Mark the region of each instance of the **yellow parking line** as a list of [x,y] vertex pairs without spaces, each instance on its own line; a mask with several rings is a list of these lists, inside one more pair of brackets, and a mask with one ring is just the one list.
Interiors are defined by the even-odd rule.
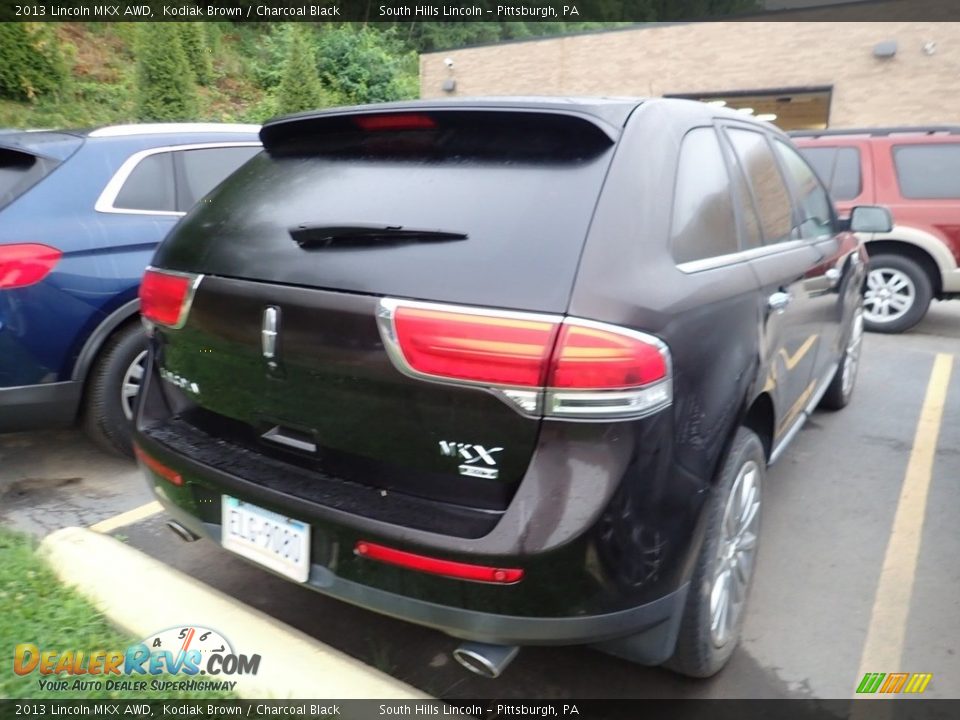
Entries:
[[108,518],[95,524],[90,526],[91,530],[102,533],[107,533],[122,527],[133,524],[158,513],[163,509],[159,502],[153,501],[144,505]]
[[859,678],[868,672],[898,672],[907,669],[900,667],[913,588],[937,443],[952,369],[953,355],[940,353],[935,358],[928,384],[885,555],[860,663]]

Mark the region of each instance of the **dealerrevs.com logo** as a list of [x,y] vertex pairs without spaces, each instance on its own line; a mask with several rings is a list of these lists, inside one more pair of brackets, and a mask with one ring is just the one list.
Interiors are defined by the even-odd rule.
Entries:
[[95,689],[138,692],[152,690],[168,692],[234,690],[238,681],[226,678],[257,674],[261,659],[260,654],[237,654],[228,640],[216,631],[198,626],[184,626],[169,629],[153,634],[139,643],[122,650],[93,649],[87,650],[45,648],[33,643],[20,643],[14,649],[13,668],[16,675],[25,676],[36,673],[40,689],[60,691],[90,690]]

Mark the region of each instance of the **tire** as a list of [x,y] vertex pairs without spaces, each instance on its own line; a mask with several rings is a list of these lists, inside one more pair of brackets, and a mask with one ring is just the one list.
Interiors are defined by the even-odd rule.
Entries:
[[[690,586],[673,656],[663,665],[683,675],[700,678],[710,677],[722,669],[738,644],[755,565],[760,523],[761,490],[765,471],[765,456],[761,441],[754,432],[746,428],[740,428],[724,461],[707,506],[706,533]],[[723,587],[727,587],[727,622],[718,623],[717,631],[713,626],[717,614],[711,609],[721,598]],[[743,513],[732,513],[742,501],[744,509]],[[732,536],[739,539],[733,543],[727,542]],[[732,532],[734,527],[740,527],[741,533]]]
[[[86,433],[98,446],[111,453],[133,458],[132,441],[132,417],[128,416],[135,393],[131,386],[138,386],[142,375],[142,363],[146,357],[147,340],[139,323],[131,323],[118,330],[108,339],[100,353],[87,381],[83,411],[83,427]],[[135,368],[140,364],[139,374]]]
[[846,347],[837,369],[832,380],[820,402],[820,407],[829,410],[839,410],[849,405],[855,386],[860,357],[864,324],[862,308],[858,308],[855,313]]
[[873,332],[890,333],[900,333],[912,328],[925,316],[933,295],[931,278],[920,264],[908,257],[900,254],[884,253],[871,257],[864,293],[864,324],[866,329]]

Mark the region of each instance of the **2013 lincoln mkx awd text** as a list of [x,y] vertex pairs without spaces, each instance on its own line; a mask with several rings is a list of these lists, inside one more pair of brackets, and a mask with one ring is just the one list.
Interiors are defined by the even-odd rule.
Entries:
[[149,365],[138,402],[135,437],[139,461],[181,536],[204,536],[266,568],[328,595],[447,633],[465,642],[454,653],[469,670],[496,677],[523,644],[585,644],[642,663],[663,664],[688,675],[707,676],[721,669],[737,643],[756,555],[764,475],[815,406],[843,407],[853,392],[862,332],[861,291],[867,257],[853,231],[882,232],[892,221],[884,208],[861,207],[839,220],[820,180],[780,130],[721,108],[687,101],[504,98],[392,104],[300,114],[267,123],[260,133],[264,148],[188,215],[159,249],[141,287],[142,313],[152,337]]

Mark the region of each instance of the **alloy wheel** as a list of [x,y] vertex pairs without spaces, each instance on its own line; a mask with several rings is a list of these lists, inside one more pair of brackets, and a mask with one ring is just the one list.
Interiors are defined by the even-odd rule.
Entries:
[[735,634],[745,604],[747,591],[754,566],[758,535],[760,500],[760,469],[756,461],[750,460],[741,467],[730,491],[723,514],[721,525],[721,536],[718,546],[717,562],[710,594],[710,629],[712,641],[717,648],[725,645]]
[[916,288],[912,279],[905,273],[895,268],[881,267],[870,271],[867,278],[867,287],[864,296],[864,313],[868,321],[879,324],[892,322],[899,319],[910,310],[916,299]]
[[132,421],[134,402],[140,388],[145,370],[145,363],[148,351],[144,350],[139,353],[126,371],[121,384],[121,405],[124,415],[128,421]]

